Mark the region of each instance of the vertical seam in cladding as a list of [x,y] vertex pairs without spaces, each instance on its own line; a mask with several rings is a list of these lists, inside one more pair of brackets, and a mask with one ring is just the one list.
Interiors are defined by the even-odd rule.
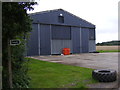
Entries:
[[90,35],[89,31],[90,31],[88,27],[88,54],[89,52],[89,47],[90,49],[89,44],[90,43],[89,36],[90,36],[89,33]]
[[74,53],[74,49],[73,45],[74,47],[73,42],[73,30],[71,25],[71,39],[72,45],[71,43],[72,49],[72,53]]
[[50,43],[51,47],[50,51],[51,49],[51,55],[52,53],[52,34],[51,30],[52,32],[51,27],[51,23],[50,25]]
[[88,27],[89,32],[88,30],[88,52],[90,52],[90,29]]
[[40,26],[38,22],[38,53],[40,56]]
[[81,30],[82,30],[80,26],[80,52],[81,54],[82,52],[82,35],[81,37],[82,33],[81,35],[82,31]]
[[71,53],[73,53],[73,48],[72,37],[72,27],[70,25],[70,30],[71,34],[70,32],[71,36],[70,34],[71,42],[70,40],[71,44]]

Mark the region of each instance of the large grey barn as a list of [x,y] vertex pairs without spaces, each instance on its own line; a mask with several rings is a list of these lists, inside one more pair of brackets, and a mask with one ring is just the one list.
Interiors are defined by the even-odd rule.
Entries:
[[33,19],[32,26],[33,29],[31,33],[30,39],[28,42],[28,49],[27,54],[28,56],[35,55],[46,55],[57,54],[61,54],[64,47],[65,48],[70,48],[72,54],[79,53],[87,53],[96,51],[95,44],[95,25],[94,25],[89,22],[74,15],[62,9],[55,9],[57,10],[52,10],[40,12],[34,13],[29,16]]

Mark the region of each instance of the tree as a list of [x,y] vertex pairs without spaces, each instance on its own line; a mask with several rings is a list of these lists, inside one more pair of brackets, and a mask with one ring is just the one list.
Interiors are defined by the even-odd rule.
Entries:
[[[23,2],[17,3],[19,2],[10,3],[12,2],[7,3],[3,2],[5,3],[2,3],[2,36],[2,48],[3,54],[2,58],[3,74],[3,80],[2,82],[3,88],[12,88],[27,87],[28,85],[27,77],[27,67],[24,65],[27,60],[25,60],[24,55],[25,48],[25,44],[24,35],[31,31],[31,20],[28,14],[27,15],[27,10],[33,10],[33,5],[37,4],[38,3],[30,2]],[[11,39],[17,39],[15,38],[19,39],[18,38],[23,42],[20,45],[16,46],[13,47],[9,45]],[[26,78],[24,78],[25,76]]]

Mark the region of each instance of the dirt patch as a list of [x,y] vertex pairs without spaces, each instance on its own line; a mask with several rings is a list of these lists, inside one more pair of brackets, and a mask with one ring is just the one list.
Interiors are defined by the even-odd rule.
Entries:
[[50,62],[60,63],[64,61],[61,60],[50,60]]
[[118,81],[114,81],[116,82],[108,82],[110,83],[106,82],[108,83],[102,83],[92,84],[86,85],[90,88],[110,88],[108,89],[118,88]]
[[75,80],[75,81],[69,84],[61,86],[65,88],[66,87],[75,86],[79,83],[81,82],[77,80]]
[[92,60],[90,59],[83,59],[86,60]]

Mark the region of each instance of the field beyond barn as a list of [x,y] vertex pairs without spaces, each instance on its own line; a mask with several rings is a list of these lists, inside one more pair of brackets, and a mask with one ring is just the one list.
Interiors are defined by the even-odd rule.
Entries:
[[120,48],[120,46],[96,46],[96,50],[98,51],[103,50],[107,51],[105,50],[112,51],[118,51]]

